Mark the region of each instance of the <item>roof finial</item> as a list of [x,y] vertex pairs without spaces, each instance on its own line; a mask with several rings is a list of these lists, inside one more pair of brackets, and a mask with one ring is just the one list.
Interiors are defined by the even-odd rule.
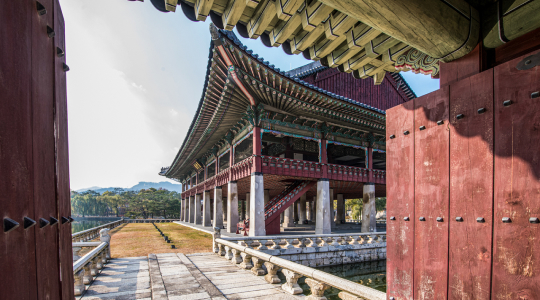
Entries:
[[220,37],[219,29],[212,23],[211,22],[209,27],[212,40],[215,41],[219,39]]

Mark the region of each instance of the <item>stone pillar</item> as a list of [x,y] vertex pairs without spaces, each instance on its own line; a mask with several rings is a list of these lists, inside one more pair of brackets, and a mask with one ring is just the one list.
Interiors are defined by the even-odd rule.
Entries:
[[205,226],[211,226],[211,212],[210,208],[211,202],[210,195],[210,191],[206,191],[204,192],[203,201],[203,218],[202,225]]
[[311,216],[311,221],[316,222],[316,212],[317,200],[317,196],[314,196],[311,204],[311,212],[310,210]]
[[283,227],[286,228],[291,227],[295,227],[294,220],[294,216],[293,212],[294,208],[294,203],[288,207],[285,211]]
[[329,187],[329,180],[324,178],[320,178],[317,183],[317,191],[316,214],[316,229],[315,234],[331,234],[331,215],[329,207],[329,200],[330,196]]
[[189,211],[189,223],[195,223],[195,196],[190,196]]
[[237,226],[238,220],[238,200],[237,185],[237,181],[230,181],[228,184],[227,208],[227,233],[236,233]]
[[292,206],[293,206],[293,220],[298,223],[299,222],[298,209],[299,201],[295,201]]
[[195,210],[195,224],[202,224],[201,207],[202,194],[196,194],[195,199],[195,204],[194,206]]
[[246,214],[245,218],[248,219],[249,219],[250,215],[250,204],[251,202],[250,197],[250,193],[246,193]]
[[304,224],[304,220],[305,222],[307,220],[306,201],[306,195],[305,193],[300,197],[299,206],[299,224]]
[[214,198],[213,225],[214,227],[223,228],[223,211],[222,190],[222,186],[218,186],[214,188]]
[[361,232],[376,232],[376,216],[375,193],[375,187],[374,183],[365,183],[363,189],[363,202],[362,221]]
[[265,189],[264,192],[264,205],[265,205],[269,202],[270,198],[269,193],[269,189]]
[[184,207],[183,208],[184,203],[184,199],[181,199],[180,202],[180,206],[179,217],[180,221],[183,221],[183,217]]
[[253,172],[251,175],[250,198],[250,221],[249,236],[265,236],[266,234],[265,226],[264,205],[264,181],[263,174],[259,172]]
[[336,228],[335,216],[334,209],[334,190],[332,189],[330,189],[330,195],[329,208],[331,213],[330,217],[331,219],[330,224],[331,222],[331,228],[334,229]]
[[336,219],[336,223],[339,224],[343,223],[345,222],[344,207],[345,209],[343,194],[338,194],[337,197],[337,202]]

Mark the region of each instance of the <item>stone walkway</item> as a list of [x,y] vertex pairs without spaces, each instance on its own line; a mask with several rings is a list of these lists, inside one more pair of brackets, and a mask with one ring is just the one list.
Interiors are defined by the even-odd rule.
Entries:
[[234,299],[303,299],[303,295],[293,296],[284,292],[281,288],[281,284],[270,285],[261,277],[253,275],[250,271],[242,269],[234,265],[229,261],[212,253],[193,254],[189,255],[170,253],[163,254],[151,254],[147,257],[114,259],[110,261],[80,299],[85,300],[107,300],[111,299],[122,300],[126,299],[181,300],[211,299],[215,300]]

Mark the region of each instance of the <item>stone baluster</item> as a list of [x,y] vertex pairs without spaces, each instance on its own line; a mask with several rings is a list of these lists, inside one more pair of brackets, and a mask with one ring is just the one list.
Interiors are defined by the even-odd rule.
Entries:
[[99,270],[103,269],[103,264],[104,266],[103,262],[102,257],[102,252],[100,253],[94,258],[96,262],[96,269]]
[[98,265],[97,266],[98,262],[97,256],[91,260],[91,264],[90,269],[92,277],[93,276],[97,276],[99,274]]
[[262,259],[254,257],[252,257],[252,261],[254,266],[252,267],[251,272],[257,276],[262,276],[266,274],[266,272],[262,267],[262,266],[264,262]]
[[219,244],[218,246],[219,248],[219,252],[217,253],[221,256],[225,256],[226,255],[225,246],[221,244]]
[[218,238],[221,238],[221,229],[218,227],[214,227],[214,233],[212,234],[213,240],[213,245],[214,253],[219,253],[219,248],[216,242],[214,241]]
[[308,296],[304,299],[309,300],[327,300],[327,299],[324,295],[324,291],[330,287],[330,286],[326,284],[310,278],[307,278],[305,282],[309,286],[311,291],[311,295]]
[[305,240],[307,243],[306,247],[311,248],[318,248],[317,242],[317,238],[305,238]]
[[300,248],[305,248],[306,246],[305,241],[306,243],[306,239],[304,238],[297,238],[296,241],[297,239],[298,243],[297,247]]
[[234,255],[234,257],[230,260],[234,263],[232,264],[240,264],[242,262],[241,251],[236,249],[233,249],[232,251]]
[[231,260],[233,258],[233,254],[231,250],[232,250],[229,246],[225,246],[225,250],[226,252],[225,257],[227,260]]
[[84,271],[83,282],[85,285],[89,285],[93,280],[93,275],[92,277],[91,270],[92,262],[88,262],[84,267],[83,269]]
[[107,259],[110,259],[110,243],[111,237],[109,233],[111,231],[108,229],[103,229],[99,231],[100,241],[103,242],[107,243],[108,245],[106,249],[106,255]]
[[302,293],[302,289],[300,287],[297,283],[298,279],[302,277],[302,275],[286,269],[283,269],[282,272],[286,278],[287,282],[286,283],[282,285],[282,289],[289,293],[294,295]]
[[253,268],[252,257],[252,256],[246,253],[243,254],[243,259],[241,264],[240,265],[241,268],[244,269],[248,270]]
[[273,264],[269,262],[265,262],[264,264],[266,268],[268,273],[264,278],[266,281],[272,284],[276,284],[281,282],[281,281],[277,275],[279,268],[278,266]]
[[73,262],[75,262],[81,258],[81,255],[80,257],[79,253],[82,249],[82,247],[74,247],[72,248],[73,254]]
[[102,264],[104,265],[106,264],[108,260],[107,255],[107,251],[108,253],[107,249],[104,249],[104,251],[102,251],[101,256]]
[[85,271],[83,268],[76,273],[74,275],[74,295],[76,296],[80,296],[85,291],[84,278]]

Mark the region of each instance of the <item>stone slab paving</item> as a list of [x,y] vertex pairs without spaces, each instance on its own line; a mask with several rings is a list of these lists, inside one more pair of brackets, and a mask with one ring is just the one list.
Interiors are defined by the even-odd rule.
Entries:
[[253,275],[250,271],[241,269],[227,260],[212,253],[206,253],[186,255],[179,253],[165,253],[163,254],[151,254],[147,257],[112,259],[104,268],[87,290],[80,300],[138,299],[151,300],[200,300],[273,299],[279,300],[292,299],[303,299],[304,295],[296,296],[288,294],[281,289],[281,284],[270,285],[261,277]]
[[99,299],[104,300],[114,299],[118,300],[139,299],[151,300],[150,280],[148,268],[148,257],[133,257],[131,258],[122,258],[110,260],[101,271],[94,281],[80,299],[87,300],[95,300]]

